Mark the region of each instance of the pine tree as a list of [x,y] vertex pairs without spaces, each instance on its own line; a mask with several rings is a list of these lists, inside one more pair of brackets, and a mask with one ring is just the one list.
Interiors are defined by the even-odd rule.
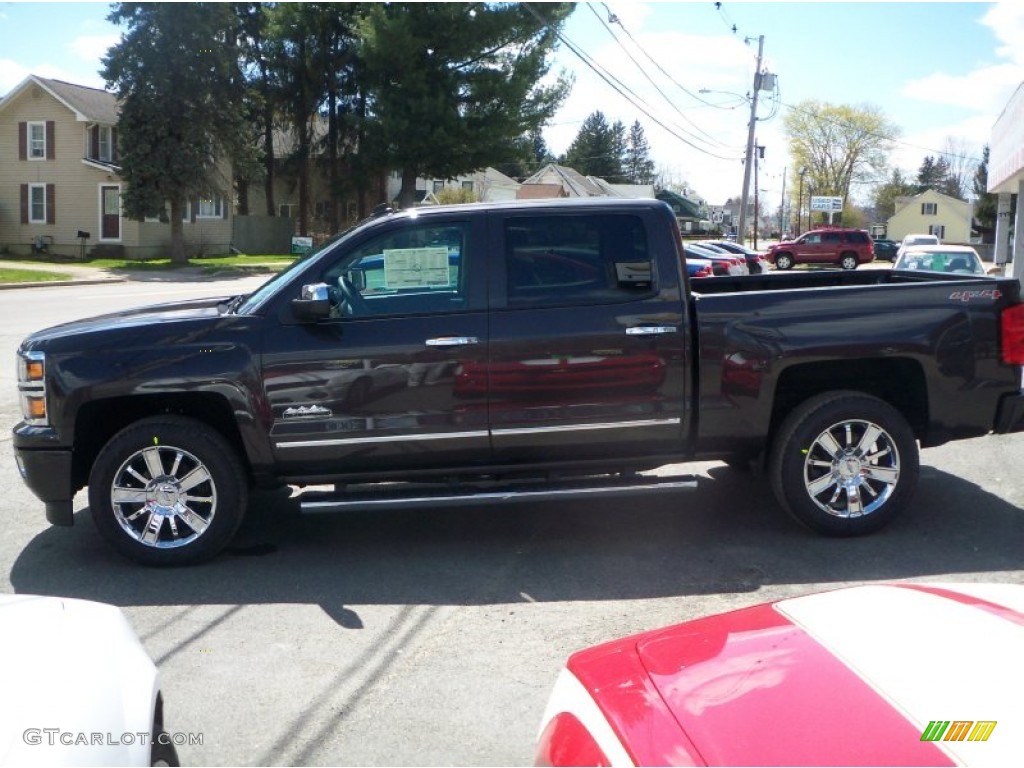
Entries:
[[539,85],[549,70],[549,56],[557,40],[557,31],[574,7],[571,3],[543,4],[544,24],[525,3],[498,3],[492,4],[395,2],[362,4],[359,26],[362,73],[367,87],[366,144],[362,149],[380,161],[402,169],[401,205],[413,203],[417,176],[447,178],[515,158],[516,140],[538,128],[552,116],[567,92],[568,84],[560,79],[549,85]]
[[989,147],[986,143],[983,149],[982,159],[977,166],[973,180],[973,191],[977,198],[974,208],[974,216],[978,223],[984,243],[995,243],[995,233],[997,214],[997,195],[987,192],[988,182]]
[[246,149],[242,91],[244,86],[237,40],[238,20],[230,3],[139,3],[116,3],[107,19],[126,28],[119,43],[107,52],[102,75],[120,100],[119,134],[121,177],[128,183],[121,202],[128,217],[160,216],[170,205],[170,257],[174,263],[186,263],[182,219],[186,204],[199,196],[220,193],[228,205],[232,180],[224,173],[224,161],[244,157]]
[[618,122],[613,126],[609,126],[603,112],[595,111],[586,118],[572,143],[566,152],[562,162],[585,176],[599,177],[611,183],[621,183],[624,176],[622,166],[622,149],[624,144],[622,123]]
[[630,184],[652,184],[654,180],[654,162],[649,159],[650,147],[643,128],[639,121],[635,121],[631,127],[626,142],[626,147],[623,171]]

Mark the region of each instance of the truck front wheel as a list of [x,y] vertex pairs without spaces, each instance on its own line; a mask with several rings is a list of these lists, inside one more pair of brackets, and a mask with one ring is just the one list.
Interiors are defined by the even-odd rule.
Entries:
[[248,487],[245,472],[234,450],[219,433],[197,420],[170,415],[143,419],[120,431],[101,449],[89,477],[89,507],[99,533],[121,553],[144,565],[179,565],[196,563],[213,557],[225,547],[241,523],[247,501]]
[[916,488],[919,470],[919,454],[913,431],[899,411],[880,399],[854,392],[832,392],[809,399],[787,417],[777,433],[770,464],[772,488],[780,504],[796,519],[813,530],[829,536],[853,536],[875,532],[890,522],[909,502]]
[[782,270],[788,270],[792,268],[794,264],[793,257],[787,253],[780,253],[775,258],[775,264],[777,269]]

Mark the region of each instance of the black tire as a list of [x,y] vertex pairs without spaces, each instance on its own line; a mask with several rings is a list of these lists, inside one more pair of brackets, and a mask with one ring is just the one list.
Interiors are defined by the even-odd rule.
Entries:
[[886,402],[857,392],[839,391],[813,397],[796,408],[783,422],[774,441],[770,461],[770,476],[773,492],[784,509],[805,526],[821,534],[838,537],[862,535],[874,532],[891,522],[909,503],[916,489],[919,471],[919,454],[915,436],[902,414]]
[[792,268],[794,264],[793,257],[787,253],[780,253],[775,258],[775,265],[778,270],[788,270]]
[[248,492],[246,473],[235,451],[219,433],[198,420],[174,416],[161,416],[140,420],[117,433],[101,450],[91,470],[88,489],[91,514],[101,535],[122,554],[144,565],[163,566],[194,564],[214,557],[228,544],[244,517]]
[[840,265],[843,270],[855,270],[858,265],[858,260],[856,254],[843,254],[840,259]]
[[150,766],[165,768],[178,768],[181,764],[175,746],[171,737],[167,732],[162,730],[152,735],[151,749]]

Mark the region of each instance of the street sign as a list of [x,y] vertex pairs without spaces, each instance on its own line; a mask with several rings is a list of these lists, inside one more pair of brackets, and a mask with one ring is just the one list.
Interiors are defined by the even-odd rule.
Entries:
[[843,207],[843,197],[817,196],[811,196],[810,201],[810,211],[816,211],[835,212],[842,211]]

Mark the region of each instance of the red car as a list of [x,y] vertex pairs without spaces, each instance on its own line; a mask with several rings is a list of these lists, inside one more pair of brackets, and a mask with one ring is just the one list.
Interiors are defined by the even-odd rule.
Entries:
[[858,265],[871,262],[874,258],[874,244],[867,231],[863,230],[832,227],[809,231],[793,241],[784,241],[773,245],[768,248],[766,256],[779,270],[787,270],[798,264],[831,264],[839,266],[846,270],[854,270]]
[[1020,765],[1024,759],[1024,703],[1024,584],[889,584],[853,587],[767,603],[613,641],[573,654],[558,679],[543,718],[536,756],[536,765],[771,765]]

